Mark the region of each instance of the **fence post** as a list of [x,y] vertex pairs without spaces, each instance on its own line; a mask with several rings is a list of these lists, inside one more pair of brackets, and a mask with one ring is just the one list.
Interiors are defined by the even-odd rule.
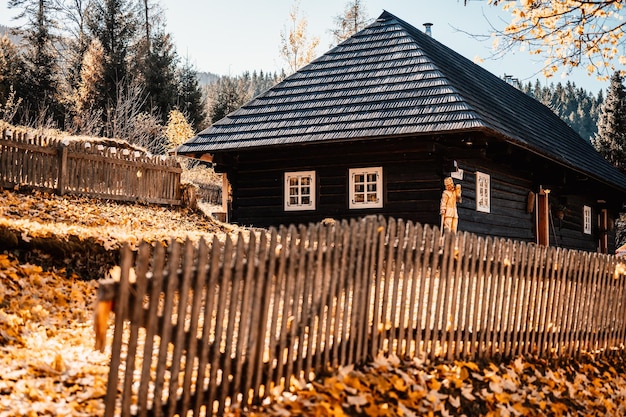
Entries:
[[67,175],[67,156],[68,152],[67,145],[60,141],[58,149],[58,158],[57,185],[57,194],[62,196],[65,192],[65,186]]

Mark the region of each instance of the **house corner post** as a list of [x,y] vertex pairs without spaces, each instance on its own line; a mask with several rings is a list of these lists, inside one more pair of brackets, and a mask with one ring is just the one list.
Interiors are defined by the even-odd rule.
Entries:
[[57,195],[64,195],[67,175],[67,161],[68,149],[67,145],[61,142],[58,148],[58,162],[57,185]]

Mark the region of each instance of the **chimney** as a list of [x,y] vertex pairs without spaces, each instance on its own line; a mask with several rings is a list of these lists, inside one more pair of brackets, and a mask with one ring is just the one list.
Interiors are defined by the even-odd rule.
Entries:
[[425,28],[425,34],[429,36],[432,36],[432,29],[433,23],[424,23],[423,25]]

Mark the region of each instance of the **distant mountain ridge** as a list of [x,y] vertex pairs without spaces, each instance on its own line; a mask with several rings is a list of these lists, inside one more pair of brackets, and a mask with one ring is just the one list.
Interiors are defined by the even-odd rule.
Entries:
[[198,71],[197,73],[197,77],[199,85],[203,86],[212,84],[218,81],[220,77],[220,75],[208,72],[202,72]]
[[20,37],[12,34],[11,31],[12,28],[7,26],[3,25],[0,24],[0,37],[4,36],[6,34],[8,37],[13,43],[18,44],[20,40]]

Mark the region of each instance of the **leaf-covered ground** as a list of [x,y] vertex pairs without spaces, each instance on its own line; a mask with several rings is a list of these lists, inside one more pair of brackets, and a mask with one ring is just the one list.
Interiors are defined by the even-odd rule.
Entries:
[[290,392],[276,394],[261,411],[251,412],[251,416],[454,416],[615,416],[626,416],[626,378],[623,354],[616,353],[609,358],[593,360],[589,357],[573,361],[550,361],[518,358],[512,361],[502,363],[462,361],[429,363],[419,360],[403,360],[381,356],[371,363],[343,368],[333,375],[307,384],[293,383]]
[[0,226],[17,232],[17,238],[27,242],[37,238],[54,237],[61,240],[75,237],[81,240],[93,239],[107,250],[117,250],[124,241],[136,246],[140,241],[166,241],[172,238],[197,240],[203,237],[211,239],[214,233],[223,234],[233,232],[234,228],[226,224],[217,222],[200,212],[181,208],[174,209],[152,205],[129,204],[110,202],[88,198],[68,196],[64,197],[39,192],[27,193],[17,193],[6,191],[0,191]]
[[[626,354],[615,352],[608,357],[598,358],[585,357],[576,361],[562,362],[520,358],[504,363],[462,361],[450,362],[430,362],[379,357],[371,363],[345,367],[332,375],[323,377],[311,383],[293,381],[287,392],[274,391],[264,406],[253,411],[233,411],[234,415],[265,416],[462,416],[626,416]],[[0,246],[0,417],[39,416],[101,416],[104,409],[103,401],[108,373],[108,348],[103,354],[95,350],[92,313],[97,281],[76,275],[66,269],[17,259],[13,250]],[[0,194],[0,229],[12,231],[20,242],[44,238],[90,240],[116,250],[122,241],[161,240],[207,237],[238,233],[238,229],[212,220],[198,213],[147,206],[108,203],[82,198],[64,198],[37,193],[21,194],[5,191]]]

